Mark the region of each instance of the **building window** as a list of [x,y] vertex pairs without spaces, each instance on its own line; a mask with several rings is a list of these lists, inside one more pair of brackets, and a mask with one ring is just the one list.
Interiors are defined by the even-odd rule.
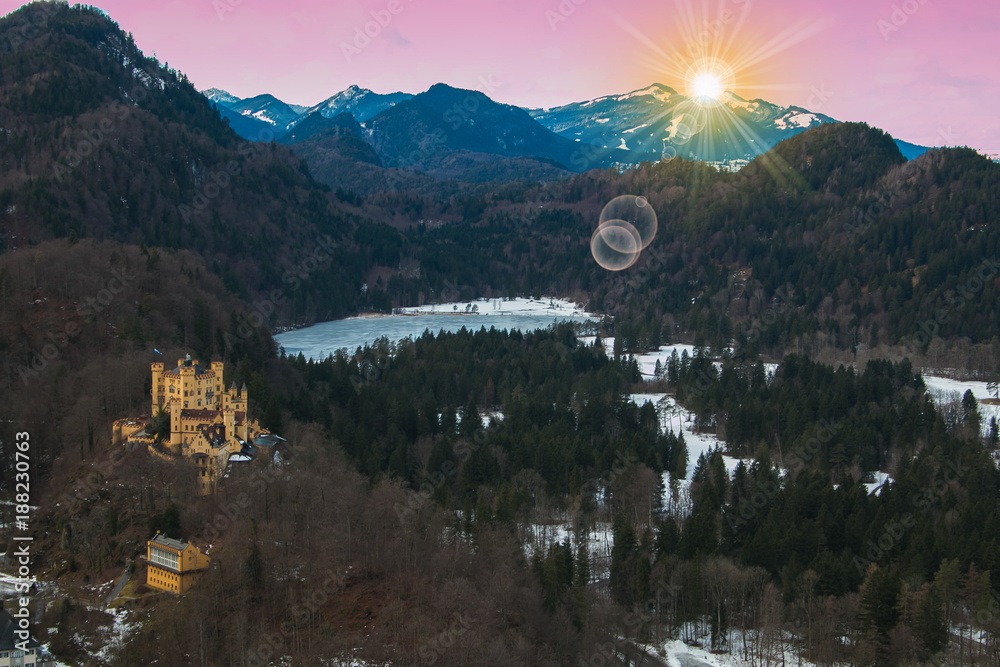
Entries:
[[184,408],[188,408],[188,403],[186,400],[184,403]]
[[200,398],[198,401],[198,406],[201,406],[202,405],[202,401]]
[[149,555],[150,561],[155,564],[174,569],[178,569],[179,564],[179,560],[177,555],[173,553],[151,545]]

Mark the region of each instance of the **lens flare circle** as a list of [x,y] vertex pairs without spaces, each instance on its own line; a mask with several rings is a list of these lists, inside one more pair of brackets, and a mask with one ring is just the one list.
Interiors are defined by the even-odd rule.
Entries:
[[638,231],[628,221],[611,219],[601,223],[594,232],[591,239],[591,246],[592,256],[601,267],[611,271],[618,271],[626,269],[633,265],[641,253],[642,247],[642,240]]
[[651,243],[657,232],[658,224],[658,218],[653,208],[644,197],[632,195],[623,195],[613,199],[605,206],[600,215],[599,223],[603,224],[609,221],[624,221],[637,232],[640,239],[639,250],[644,249]]
[[682,145],[687,143],[707,127],[709,120],[709,111],[703,104],[690,100],[686,100],[676,106],[673,110],[672,123],[668,130],[668,138],[674,145]]

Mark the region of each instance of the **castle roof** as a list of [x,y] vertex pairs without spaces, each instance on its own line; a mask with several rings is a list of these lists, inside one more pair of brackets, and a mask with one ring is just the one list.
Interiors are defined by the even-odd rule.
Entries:
[[[204,408],[200,409],[185,408],[181,410],[181,420],[211,421],[226,412],[223,410],[217,410]],[[237,411],[233,409],[235,424],[242,424],[245,414],[242,410]]]
[[[188,366],[185,363],[185,366],[190,367],[192,366],[195,370],[195,376],[215,375],[214,371],[205,368],[199,365],[195,365]],[[181,370],[184,366],[179,366],[171,371],[164,371],[163,376],[173,376],[180,377],[181,373]]]
[[209,425],[204,425],[201,430],[205,438],[206,438],[213,448],[217,448],[226,444],[226,430],[224,424],[211,424]]
[[181,410],[181,419],[208,420],[214,420],[218,415],[222,414],[222,410],[206,409],[195,409],[187,408]]
[[152,544],[163,547],[180,552],[184,551],[187,547],[188,543],[168,537],[159,533],[150,540],[151,545]]

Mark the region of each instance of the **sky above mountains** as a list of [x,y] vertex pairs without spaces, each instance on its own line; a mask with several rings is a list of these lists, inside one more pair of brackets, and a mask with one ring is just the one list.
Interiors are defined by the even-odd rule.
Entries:
[[[436,82],[480,90],[498,101],[529,107],[548,107],[636,89],[658,81],[684,92],[696,70],[715,69],[734,92],[747,99],[759,97],[778,104],[802,106],[845,121],[864,121],[921,146],[963,145],[1000,155],[1000,72],[997,47],[1000,42],[1000,13],[993,0],[808,0],[628,0],[432,0],[95,0],[124,30],[132,32],[140,48],[186,74],[199,89],[218,87],[242,97],[268,92],[289,103],[313,105],[354,83],[381,92],[420,92]],[[0,0],[0,12],[7,14],[22,3]]]

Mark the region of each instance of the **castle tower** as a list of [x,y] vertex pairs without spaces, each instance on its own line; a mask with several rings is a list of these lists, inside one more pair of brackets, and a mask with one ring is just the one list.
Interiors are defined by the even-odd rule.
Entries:
[[246,383],[244,382],[240,391],[235,394],[232,405],[233,409],[240,411],[247,411],[247,390]]
[[218,361],[211,363],[211,369],[214,376],[210,389],[211,393],[211,409],[222,409],[223,380],[224,370],[224,362]]
[[230,409],[223,412],[223,418],[225,430],[225,436],[228,441],[237,435],[235,424],[235,411]]
[[175,396],[170,398],[169,406],[170,408],[170,421],[171,425],[170,432],[170,448],[173,453],[179,454],[181,450],[182,438],[181,415],[181,400]]
[[162,405],[164,401],[164,391],[163,374],[164,366],[162,362],[151,363],[152,386],[151,393],[152,396],[150,417],[155,416]]

